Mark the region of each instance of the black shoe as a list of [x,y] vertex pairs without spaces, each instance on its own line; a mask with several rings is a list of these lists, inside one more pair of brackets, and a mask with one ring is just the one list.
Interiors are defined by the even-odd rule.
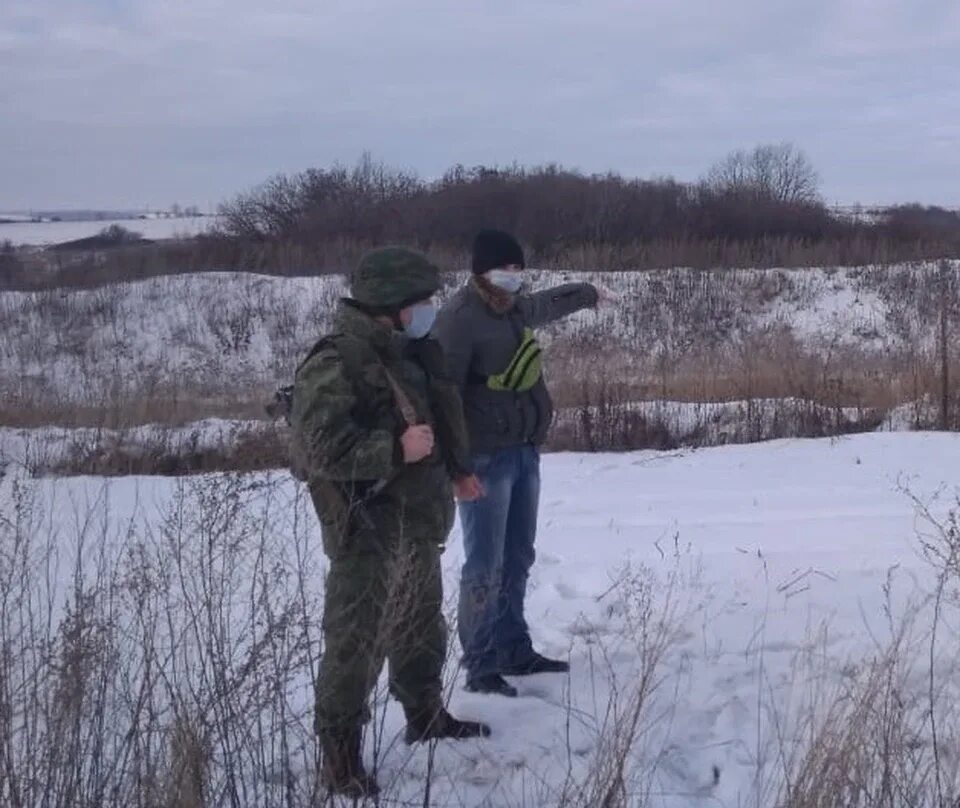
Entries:
[[477,693],[494,694],[510,697],[517,697],[517,689],[504,680],[500,674],[495,673],[468,679],[466,685],[466,691]]
[[405,735],[405,743],[410,744],[427,741],[433,739],[449,739],[460,740],[479,737],[489,737],[491,733],[490,727],[484,723],[471,721],[464,721],[457,719],[441,708],[431,714],[421,713],[408,719]]
[[565,673],[569,671],[569,665],[568,661],[550,659],[535,652],[530,658],[521,663],[508,666],[501,666],[501,674],[516,676],[522,676],[543,673]]

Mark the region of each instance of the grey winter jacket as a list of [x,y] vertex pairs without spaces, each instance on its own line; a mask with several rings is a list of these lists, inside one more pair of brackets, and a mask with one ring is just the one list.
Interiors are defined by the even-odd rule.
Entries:
[[520,345],[525,327],[536,328],[582,309],[595,306],[599,296],[591,284],[573,283],[534,293],[518,295],[512,309],[502,315],[493,310],[470,283],[454,295],[439,312],[433,334],[443,345],[451,375],[461,388],[472,454],[486,454],[503,448],[530,443],[538,445],[545,439],[553,417],[553,405],[542,377],[530,391],[520,392],[490,390],[486,384],[487,377],[504,372]]

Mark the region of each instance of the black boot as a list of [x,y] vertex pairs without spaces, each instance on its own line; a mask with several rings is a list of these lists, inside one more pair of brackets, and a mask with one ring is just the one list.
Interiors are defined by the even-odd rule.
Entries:
[[495,673],[476,677],[468,677],[466,685],[466,690],[470,692],[502,695],[508,697],[517,697],[517,689],[504,680],[500,674]]
[[408,722],[405,734],[405,743],[410,744],[427,741],[433,739],[451,739],[460,740],[478,737],[487,737],[492,733],[489,726],[481,722],[465,721],[454,718],[445,708],[441,707],[434,710],[423,711],[408,715]]
[[357,730],[342,736],[325,736],[321,738],[321,781],[328,791],[334,794],[350,797],[357,799],[379,795],[379,788],[374,778],[366,773],[361,756],[361,732]]
[[530,658],[518,664],[501,667],[501,673],[506,675],[521,676],[543,673],[565,673],[569,671],[569,663],[565,661],[549,659],[534,651]]

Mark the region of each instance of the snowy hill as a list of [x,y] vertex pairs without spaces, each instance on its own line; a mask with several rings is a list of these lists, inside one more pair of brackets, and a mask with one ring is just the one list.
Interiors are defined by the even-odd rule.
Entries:
[[[548,375],[559,408],[578,413],[579,430],[587,413],[629,407],[648,433],[662,432],[668,439],[659,442],[634,442],[628,435],[586,441],[581,434],[558,442],[563,447],[615,447],[624,436],[627,446],[702,444],[791,434],[829,434],[849,428],[871,428],[885,421],[898,426],[929,425],[926,401],[937,390],[937,265],[791,270],[731,270],[711,273],[677,269],[638,273],[530,273],[531,289],[567,280],[586,280],[608,286],[620,296],[620,304],[598,312],[583,312],[543,330]],[[106,426],[157,422],[173,426],[210,417],[244,419],[264,417],[262,405],[278,384],[287,382],[312,341],[329,328],[337,298],[346,290],[341,276],[278,278],[243,273],[208,273],[122,283],[89,290],[0,293],[0,396],[22,408],[22,418],[7,417],[6,423]],[[449,290],[465,279],[451,276]]]

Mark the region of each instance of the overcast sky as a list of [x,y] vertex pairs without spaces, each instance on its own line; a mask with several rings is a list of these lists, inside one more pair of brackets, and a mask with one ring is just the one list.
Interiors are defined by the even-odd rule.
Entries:
[[150,0],[0,0],[0,209],[200,205],[204,209],[277,173],[356,160],[365,149],[387,163],[433,177],[451,165],[557,162],[589,172],[612,169],[631,176],[669,175],[692,181],[731,149],[789,140],[805,151],[819,172],[826,201],[878,203],[912,200],[960,207],[960,3],[955,0],[656,0],[641,3],[604,0]]

